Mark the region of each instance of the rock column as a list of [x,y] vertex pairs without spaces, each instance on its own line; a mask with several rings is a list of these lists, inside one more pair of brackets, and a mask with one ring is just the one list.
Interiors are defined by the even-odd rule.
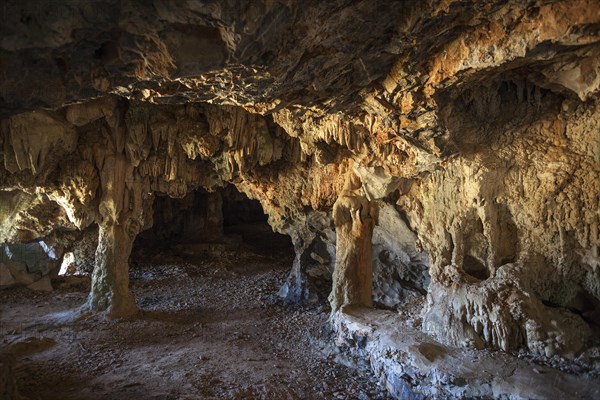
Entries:
[[115,117],[111,124],[112,131],[107,148],[97,150],[95,162],[99,171],[102,194],[98,210],[99,239],[95,257],[95,266],[92,278],[92,285],[87,304],[89,310],[105,312],[112,317],[132,316],[137,310],[134,299],[129,290],[129,271],[128,261],[135,238],[144,225],[145,216],[149,214],[151,205],[147,178],[142,178],[134,166],[134,162],[128,158],[123,148],[127,132],[119,117]]
[[336,229],[336,263],[333,275],[333,288],[329,299],[333,313],[345,305],[372,307],[372,241],[373,229],[377,219],[377,210],[376,205],[368,200],[362,193],[360,179],[352,173],[348,177],[344,190],[335,203],[333,209],[333,216]]
[[134,237],[129,234],[126,227],[113,223],[108,223],[100,225],[98,246],[96,252],[96,260],[92,280],[92,286],[88,301],[89,308],[94,311],[105,311],[111,316],[119,317],[133,315],[137,310],[133,297],[129,290],[128,265],[128,260],[131,250]]

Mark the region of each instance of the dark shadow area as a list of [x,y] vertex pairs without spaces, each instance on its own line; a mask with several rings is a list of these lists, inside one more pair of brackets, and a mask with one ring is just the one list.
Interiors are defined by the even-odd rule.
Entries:
[[476,258],[470,255],[465,255],[463,262],[463,268],[465,272],[471,276],[476,278],[480,280],[485,280],[489,277],[489,273],[487,269],[483,263]]
[[480,218],[473,216],[464,227],[464,238],[463,269],[465,273],[481,281],[488,279],[490,275],[490,271],[486,265],[486,261],[488,257],[489,247],[488,240],[484,234],[483,224]]
[[293,258],[293,246],[289,237],[274,232],[268,223],[268,218],[258,201],[249,198],[231,185],[214,192],[200,190],[192,192],[179,200],[165,196],[157,196],[154,203],[153,226],[139,234],[134,244],[133,258],[166,252],[170,252],[185,256],[197,255],[201,253],[219,253],[223,251],[236,251],[243,247],[260,254],[269,255],[285,255]]
[[134,249],[146,248],[160,250],[164,250],[178,244],[205,243],[219,241],[223,236],[223,219],[221,209],[221,197],[218,192],[212,193],[200,190],[188,193],[184,198],[177,199],[166,196],[157,196],[153,205],[153,223],[151,228],[140,233],[136,239]]
[[293,258],[294,252],[292,243],[289,236],[274,232],[268,222],[268,216],[265,214],[259,201],[250,199],[245,195],[239,192],[235,187],[230,185],[225,188],[221,191],[223,216],[223,231],[226,236],[236,236],[240,237],[243,243],[249,246],[254,250],[260,253],[279,253],[289,255]]

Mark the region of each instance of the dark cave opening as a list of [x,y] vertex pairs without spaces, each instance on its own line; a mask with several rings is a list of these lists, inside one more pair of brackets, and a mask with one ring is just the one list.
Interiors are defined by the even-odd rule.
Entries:
[[171,198],[167,196],[156,196],[153,206],[153,224],[136,238],[129,261],[130,288],[143,318],[162,321],[181,318],[203,324],[220,320],[221,316],[238,313],[240,309],[270,304],[276,301],[276,294],[289,272],[295,253],[289,236],[274,233],[259,202],[250,199],[231,185],[214,191],[198,190],[188,193],[184,198]]
[[481,261],[476,258],[468,254],[464,256],[463,265],[463,270],[469,275],[481,281],[485,280],[489,278],[489,272],[485,265]]
[[290,237],[285,235],[274,232],[268,222],[268,217],[264,212],[262,207],[259,201],[250,199],[244,194],[238,191],[235,187],[230,185],[224,188],[221,192],[222,199],[223,229],[225,235],[240,237],[243,243],[252,247],[256,250],[260,251],[282,253],[286,253],[293,257],[294,251]]
[[235,250],[242,246],[258,253],[287,255],[292,259],[294,254],[293,246],[290,237],[274,232],[268,222],[268,218],[258,201],[249,199],[246,195],[240,192],[233,185],[211,192],[200,190],[188,193],[184,198],[178,199],[165,196],[156,196],[153,208],[153,226],[139,234],[134,245],[133,258],[142,253],[171,251],[176,252],[185,248],[187,253],[194,252],[212,252],[224,250]]

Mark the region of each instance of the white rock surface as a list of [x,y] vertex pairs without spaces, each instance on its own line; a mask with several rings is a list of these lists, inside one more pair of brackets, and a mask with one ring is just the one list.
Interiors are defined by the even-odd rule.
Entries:
[[413,321],[403,319],[393,312],[345,307],[332,318],[336,336],[336,343],[340,346],[348,346],[354,355],[370,360],[372,369],[386,385],[391,394],[398,399],[452,398],[555,399],[596,399],[600,397],[600,377],[585,374],[573,375],[535,364],[501,352],[482,351],[452,347],[439,343],[412,325]]

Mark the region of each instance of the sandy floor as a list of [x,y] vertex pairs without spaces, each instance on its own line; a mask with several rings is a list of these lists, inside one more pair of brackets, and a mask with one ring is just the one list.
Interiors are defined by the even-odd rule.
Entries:
[[261,254],[256,251],[224,252],[222,256],[200,256],[184,259],[170,255],[138,257],[131,270],[131,286],[141,312],[136,318],[127,320],[106,320],[98,316],[75,319],[77,307],[85,301],[87,287],[60,288],[49,294],[32,292],[25,289],[11,289],[0,292],[0,328],[2,348],[16,354],[16,377],[21,394],[31,399],[208,399],[216,398],[256,399],[382,399],[387,397],[365,366],[359,366],[332,347],[330,333],[326,330],[328,314],[320,310],[308,311],[281,305],[276,300],[275,294],[285,278],[291,264],[289,253]]

